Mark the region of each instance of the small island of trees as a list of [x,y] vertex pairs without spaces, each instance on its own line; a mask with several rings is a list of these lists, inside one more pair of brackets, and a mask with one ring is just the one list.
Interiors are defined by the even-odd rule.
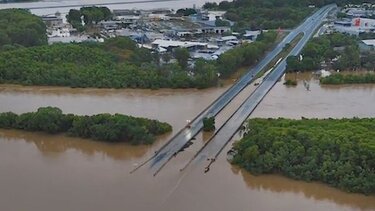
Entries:
[[281,174],[296,179],[308,181],[320,181],[347,191],[369,194],[375,194],[375,118],[331,119],[311,119],[293,120],[280,118],[278,119],[253,119],[249,120],[246,135],[238,142],[234,144],[234,149],[237,153],[232,162],[255,174]]
[[0,113],[0,128],[9,129],[16,129],[30,131],[38,131],[53,134],[64,133],[71,136],[93,139],[101,141],[117,143],[121,142],[135,144],[151,144],[155,140],[156,136],[169,132],[173,129],[169,124],[150,119],[133,117],[120,114],[99,114],[91,116],[81,116],[70,114],[63,114],[60,108],[53,107],[41,107],[35,112],[24,113],[20,115],[10,112]]

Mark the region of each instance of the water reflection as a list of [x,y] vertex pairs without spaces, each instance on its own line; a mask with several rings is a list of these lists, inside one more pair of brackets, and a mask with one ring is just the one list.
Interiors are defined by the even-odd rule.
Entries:
[[232,166],[231,169],[234,174],[242,176],[245,183],[252,189],[260,191],[270,191],[278,193],[284,193],[291,192],[297,194],[303,194],[306,198],[313,199],[317,201],[328,201],[347,206],[349,206],[355,209],[367,210],[371,210],[375,208],[375,196],[367,196],[360,194],[347,193],[320,183],[314,182],[306,182],[293,180],[282,176],[274,175],[268,175],[256,176],[252,175],[236,166]]
[[12,141],[22,141],[33,145],[42,153],[47,156],[57,156],[69,150],[76,150],[88,156],[93,156],[96,154],[101,154],[113,159],[118,160],[125,160],[130,159],[139,158],[145,155],[148,150],[151,146],[134,146],[127,144],[113,144],[103,143],[91,140],[64,136],[65,135],[50,135],[41,133],[29,132],[13,130],[6,130],[0,129],[0,137],[5,140]]

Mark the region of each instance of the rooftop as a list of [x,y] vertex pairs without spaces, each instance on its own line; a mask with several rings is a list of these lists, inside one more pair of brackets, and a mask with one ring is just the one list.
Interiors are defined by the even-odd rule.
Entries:
[[158,45],[160,47],[166,48],[171,47],[182,47],[186,48],[194,46],[207,46],[207,43],[195,42],[187,42],[179,41],[167,40],[157,39],[151,44]]
[[375,39],[371,39],[367,40],[363,40],[361,41],[367,45],[371,46],[375,46]]
[[233,40],[237,40],[237,37],[235,36],[225,36],[220,39],[223,41],[228,41]]

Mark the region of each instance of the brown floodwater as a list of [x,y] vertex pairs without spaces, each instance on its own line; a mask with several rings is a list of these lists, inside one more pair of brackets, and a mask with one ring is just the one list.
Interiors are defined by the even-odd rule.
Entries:
[[[0,130],[0,210],[10,211],[73,210],[81,211],[118,210],[180,210],[255,210],[325,210],[329,211],[364,210],[375,210],[375,196],[346,193],[319,183],[309,183],[291,180],[278,175],[254,176],[228,163],[224,152],[206,175],[201,164],[193,165],[181,173],[179,170],[201,145],[210,137],[209,133],[199,134],[193,145],[174,159],[154,178],[146,166],[133,174],[129,173],[135,166],[145,160],[177,131],[186,124],[186,119],[191,119],[223,92],[227,87],[199,90],[125,90],[79,89],[44,87],[25,87],[0,85],[0,112],[12,111],[18,113],[33,111],[42,106],[57,106],[67,113],[83,114],[110,113],[119,113],[156,119],[171,123],[174,128],[173,133],[162,136],[155,144],[148,146],[132,146],[124,144],[109,144],[58,135],[50,135],[12,130]],[[375,117],[375,85],[321,86],[307,74],[301,74],[297,76],[300,80],[297,87],[287,87],[278,82],[254,112],[252,117],[288,117],[292,118],[309,117]],[[310,80],[311,91],[306,91],[301,79]],[[225,108],[223,112],[231,113],[234,108]],[[249,92],[255,87],[248,87]],[[218,122],[223,122],[219,117]]]

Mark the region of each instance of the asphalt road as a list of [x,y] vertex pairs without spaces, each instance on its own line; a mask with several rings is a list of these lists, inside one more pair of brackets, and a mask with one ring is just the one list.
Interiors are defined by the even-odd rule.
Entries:
[[[319,26],[327,13],[329,8],[333,8],[335,6],[331,5],[322,8],[308,18],[299,26],[293,30],[270,52],[253,68],[252,68],[239,80],[196,117],[190,124],[190,127],[186,127],[181,130],[149,159],[151,169],[154,173],[155,176],[173,156],[177,154],[203,127],[203,118],[207,116],[215,116],[236,96],[249,84],[253,81],[255,76],[271,62],[282,51],[286,44],[291,42],[295,38],[302,32],[306,34],[292,51],[291,54],[296,55],[303,47],[310,37],[309,35],[313,33],[315,28]],[[246,103],[245,109],[241,109],[244,115],[258,104],[281,76],[283,74],[286,64],[284,59],[271,74],[258,86],[256,93],[251,96],[256,96],[259,101],[258,103]],[[231,135],[235,133],[239,127],[246,118],[242,121],[242,118],[236,116],[235,121],[230,120],[231,123],[225,126]],[[218,141],[217,143],[212,143],[221,146],[222,141]],[[212,152],[216,150],[209,150]],[[302,42],[304,39],[306,42]]]

